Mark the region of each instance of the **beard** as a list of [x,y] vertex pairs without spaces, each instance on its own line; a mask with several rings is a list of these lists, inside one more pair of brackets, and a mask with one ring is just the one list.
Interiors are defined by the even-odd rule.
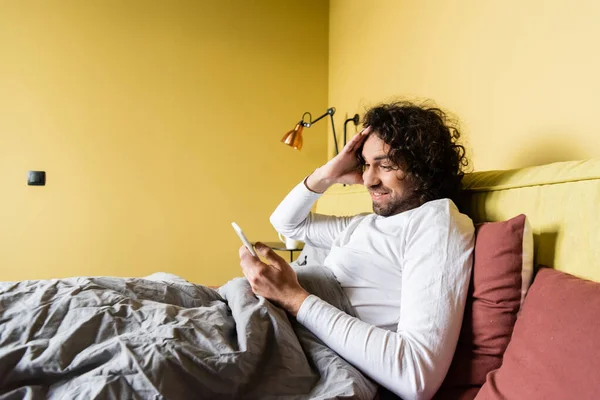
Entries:
[[[413,192],[406,196],[400,196],[387,190],[385,191],[390,194],[387,201],[379,202],[375,200],[372,201],[373,211],[376,214],[380,216],[387,217],[401,213],[418,207],[420,203],[415,193]],[[385,188],[380,186],[368,189],[375,191],[380,191]]]

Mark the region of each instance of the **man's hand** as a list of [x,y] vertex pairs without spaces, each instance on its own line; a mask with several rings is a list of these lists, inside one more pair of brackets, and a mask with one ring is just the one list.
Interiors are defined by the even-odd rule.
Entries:
[[240,262],[243,272],[250,284],[254,293],[263,297],[279,305],[292,315],[296,316],[302,304],[309,294],[299,283],[295,272],[287,262],[270,248],[262,243],[257,243],[255,246],[256,252],[267,260],[268,264],[261,261],[258,257],[254,257],[245,246],[241,246],[239,250]]
[[339,154],[324,165],[318,168],[314,173],[310,175],[306,181],[306,186],[311,190],[318,193],[322,193],[326,191],[328,187],[335,183],[352,184],[363,184],[362,173],[357,157],[357,153],[368,136],[371,132],[371,127],[366,127],[360,133],[356,135],[347,143]]

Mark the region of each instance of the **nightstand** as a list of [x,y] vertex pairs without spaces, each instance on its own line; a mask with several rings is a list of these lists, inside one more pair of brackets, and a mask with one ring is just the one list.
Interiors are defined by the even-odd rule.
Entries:
[[[261,242],[264,244],[268,246],[274,250],[284,252],[289,252],[290,260],[290,262],[293,262],[294,258],[294,253],[297,252],[301,252],[303,249],[303,245],[300,247],[292,249],[287,249],[284,244],[285,243],[279,242]],[[252,243],[253,245],[256,243]]]

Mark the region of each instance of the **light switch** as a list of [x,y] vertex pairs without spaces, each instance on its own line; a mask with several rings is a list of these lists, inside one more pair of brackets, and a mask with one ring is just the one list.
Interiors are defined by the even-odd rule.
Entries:
[[27,184],[31,186],[43,186],[45,185],[46,177],[45,171],[28,171],[28,180]]

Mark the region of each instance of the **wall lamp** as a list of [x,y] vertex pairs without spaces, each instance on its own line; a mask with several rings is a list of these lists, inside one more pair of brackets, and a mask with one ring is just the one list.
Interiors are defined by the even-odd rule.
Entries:
[[[304,113],[301,120],[296,124],[295,128],[286,133],[281,140],[283,143],[298,150],[301,150],[303,143],[302,132],[304,127],[309,128],[314,124],[328,115],[331,121],[335,150],[335,155],[339,154],[337,139],[333,117],[336,111],[335,107],[330,107],[325,113],[314,120],[312,120],[312,115],[308,112]],[[347,123],[350,122],[354,122],[355,127],[359,122],[359,115],[355,114],[353,118],[347,119],[344,123],[344,147],[347,139],[346,135]],[[308,120],[304,119],[308,114]]]

